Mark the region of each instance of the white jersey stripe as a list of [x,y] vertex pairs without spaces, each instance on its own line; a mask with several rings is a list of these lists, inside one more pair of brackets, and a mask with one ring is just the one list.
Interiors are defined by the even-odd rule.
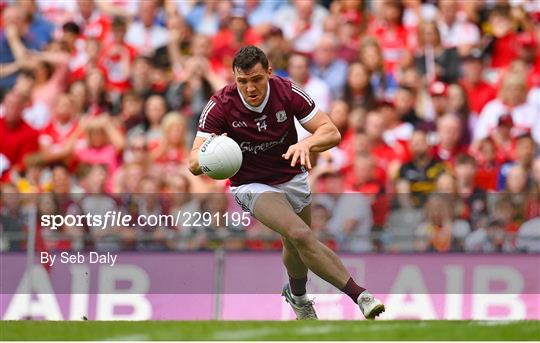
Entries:
[[199,125],[201,125],[203,120],[203,116],[205,112],[209,106],[213,101],[211,100],[209,100],[205,107],[203,109],[200,116],[199,121]]
[[204,123],[205,125],[206,118],[210,110],[215,106],[215,101],[214,103],[211,99],[203,111],[201,115],[201,117],[199,121],[199,126],[200,124],[201,128],[204,128]]
[[209,108],[207,110],[204,115],[204,117],[201,127],[204,128],[205,122],[208,115],[208,114],[211,110],[216,104],[213,102]]
[[307,97],[302,93],[293,88],[292,91],[296,93],[306,100],[306,101],[311,107],[312,103],[308,97]]
[[294,84],[293,84],[292,88],[302,93],[306,98],[310,100],[311,101],[308,101],[310,104],[311,105],[313,101],[312,100],[310,96],[302,89]]

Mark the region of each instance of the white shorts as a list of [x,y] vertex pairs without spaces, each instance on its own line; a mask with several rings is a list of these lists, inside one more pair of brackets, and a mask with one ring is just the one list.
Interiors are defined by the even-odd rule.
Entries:
[[312,202],[312,198],[308,180],[308,173],[304,172],[297,175],[287,182],[273,186],[260,183],[254,183],[246,184],[230,188],[234,196],[237,203],[242,207],[244,211],[248,211],[253,214],[256,201],[261,194],[267,192],[275,192],[284,194],[296,213],[300,212],[308,205]]

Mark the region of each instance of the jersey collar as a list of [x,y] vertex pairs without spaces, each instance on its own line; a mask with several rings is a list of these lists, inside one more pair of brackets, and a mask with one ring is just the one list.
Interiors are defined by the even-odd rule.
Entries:
[[250,105],[246,102],[238,88],[237,89],[238,93],[243,104],[246,108],[250,110],[258,113],[262,113],[269,99],[270,91],[270,86],[268,81],[267,83],[267,92],[265,97],[263,101],[259,106],[255,107]]

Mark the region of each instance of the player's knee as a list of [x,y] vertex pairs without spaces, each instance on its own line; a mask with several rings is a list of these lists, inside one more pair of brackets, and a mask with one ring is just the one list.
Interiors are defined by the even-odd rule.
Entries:
[[315,238],[313,232],[307,227],[302,227],[298,228],[292,229],[288,232],[287,238],[292,244],[295,248],[300,249],[308,246],[312,243]]

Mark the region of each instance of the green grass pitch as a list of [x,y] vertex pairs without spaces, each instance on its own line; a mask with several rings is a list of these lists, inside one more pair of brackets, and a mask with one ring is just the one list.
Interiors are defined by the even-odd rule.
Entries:
[[540,341],[540,321],[516,321],[508,322],[486,321],[288,321],[144,321],[137,322],[127,321],[0,321],[0,340],[47,340],[51,341],[72,340],[224,340],[232,341],[247,340],[415,340],[427,341],[448,340],[519,340]]

